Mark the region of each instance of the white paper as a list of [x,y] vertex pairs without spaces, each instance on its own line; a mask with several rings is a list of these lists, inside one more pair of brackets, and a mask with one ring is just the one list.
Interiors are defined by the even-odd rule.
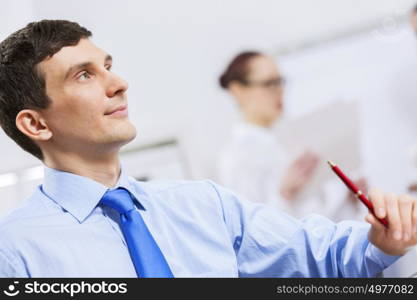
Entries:
[[318,195],[323,184],[336,176],[327,164],[327,160],[330,160],[337,164],[345,173],[349,177],[354,179],[352,175],[359,169],[361,164],[360,151],[360,119],[358,103],[355,101],[341,101],[331,103],[311,113],[309,113],[295,119],[283,120],[277,127],[277,135],[280,143],[291,159],[295,159],[306,150],[310,150],[317,154],[320,158],[318,166],[313,177],[302,192],[299,197],[304,198],[310,195]]

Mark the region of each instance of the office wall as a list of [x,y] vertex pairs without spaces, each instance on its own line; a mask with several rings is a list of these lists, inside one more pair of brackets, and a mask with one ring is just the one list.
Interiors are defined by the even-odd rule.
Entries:
[[[415,1],[410,0],[392,1],[388,0],[358,1],[353,5],[351,0],[336,1],[320,0],[312,2],[307,0],[285,1],[193,1],[189,0],[171,1],[136,1],[132,0],[118,1],[78,0],[65,2],[48,0],[2,1],[3,8],[0,12],[0,39],[4,38],[7,34],[34,19],[59,18],[75,20],[94,31],[94,41],[115,57],[114,70],[129,81],[130,116],[139,133],[132,146],[173,137],[179,138],[190,167],[190,179],[213,176],[213,160],[217,151],[226,138],[231,125],[236,118],[236,108],[229,96],[218,88],[217,78],[230,58],[238,51],[249,48],[275,53],[280,49],[296,45],[355,29],[384,22],[400,15],[404,16]],[[296,92],[288,91],[288,114],[313,109],[314,105],[324,103],[334,96],[359,96],[359,90],[353,86],[362,82],[357,78],[349,84],[346,80],[352,78],[339,73],[340,77],[319,66],[327,63],[319,61],[324,57],[318,54],[315,68],[316,72],[323,72],[323,78],[331,76],[333,80],[332,85],[341,91],[326,87],[325,94],[316,93],[314,99],[300,89]],[[36,160],[21,150],[1,132],[0,137],[0,173],[7,172],[38,164]],[[315,76],[303,77],[302,63],[297,63],[297,55],[308,57],[324,48],[317,47],[311,50],[302,50],[278,59],[286,73],[295,80],[302,80],[301,86],[307,88],[316,81],[307,82]],[[375,65],[370,62],[366,69],[359,72],[350,67],[349,74],[359,74],[363,77],[372,73],[373,67],[379,72],[383,65]],[[347,40],[338,48],[348,47],[351,41]],[[332,55],[338,56],[336,49]],[[339,79],[342,85],[335,84]],[[401,113],[409,114],[407,109]]]

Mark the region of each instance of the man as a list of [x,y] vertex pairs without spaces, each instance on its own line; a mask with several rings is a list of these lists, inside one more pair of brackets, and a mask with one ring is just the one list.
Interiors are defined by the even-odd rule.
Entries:
[[399,197],[374,191],[370,196],[379,217],[386,217],[390,225],[388,230],[370,215],[366,218],[370,224],[347,221],[335,224],[320,216],[312,216],[301,221],[268,209],[263,206],[240,200],[231,192],[209,181],[190,182],[186,181],[143,183],[127,176],[120,167],[118,152],[120,147],[133,139],[137,133],[128,119],[126,93],[127,83],[111,71],[112,57],[91,42],[89,31],[75,23],[56,20],[46,20],[30,24],[13,34],[0,44],[0,121],[5,132],[24,149],[42,160],[45,166],[45,181],[26,202],[0,223],[0,275],[6,277],[232,277],[240,276],[253,277],[273,276],[286,277],[358,277],[373,276],[392,263],[410,247],[417,243],[417,201],[407,196]]

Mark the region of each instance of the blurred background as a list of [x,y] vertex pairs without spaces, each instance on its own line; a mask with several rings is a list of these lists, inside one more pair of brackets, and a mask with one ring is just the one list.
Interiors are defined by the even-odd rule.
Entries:
[[[118,1],[96,0],[53,1],[49,0],[3,0],[0,15],[0,40],[32,21],[44,19],[67,19],[78,22],[93,32],[93,41],[114,57],[113,70],[129,82],[130,86],[128,93],[130,118],[139,131],[136,139],[122,150],[122,160],[126,169],[138,179],[216,179],[216,163],[220,149],[226,143],[233,124],[238,118],[238,109],[231,97],[218,86],[218,78],[229,61],[239,52],[245,50],[258,50],[273,56],[287,81],[285,92],[285,113],[282,124],[303,118],[329,107],[355,103],[355,114],[350,117],[357,128],[358,172],[365,176],[369,185],[397,193],[407,192],[409,185],[417,181],[416,144],[417,138],[417,37],[411,23],[411,12],[417,2],[413,0],[337,0],[303,0],[281,1],[264,0],[194,1],[190,0],[162,1],[122,0]],[[1,131],[0,136],[0,215],[4,214],[33,192],[34,188],[42,182],[43,170],[40,162],[22,150]],[[307,134],[312,141],[309,146],[313,148],[329,137],[314,127]],[[275,127],[278,138],[280,129]]]

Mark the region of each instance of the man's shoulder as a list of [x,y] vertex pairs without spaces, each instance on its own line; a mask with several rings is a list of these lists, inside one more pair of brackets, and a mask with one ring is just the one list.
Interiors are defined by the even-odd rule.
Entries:
[[0,218],[0,236],[7,232],[16,232],[28,226],[31,226],[36,223],[39,223],[39,220],[45,217],[48,213],[44,202],[42,198],[43,197],[42,193],[38,187],[34,193],[23,201],[15,208]]
[[138,181],[133,178],[130,179],[147,193],[160,193],[179,192],[183,191],[186,192],[190,191],[205,192],[205,191],[210,192],[214,191],[216,185],[213,181],[208,179],[202,180],[154,180],[143,182],[145,181]]
[[207,179],[205,180],[154,180],[145,182],[137,181],[135,184],[140,194],[140,190],[145,193],[150,201],[156,204],[168,203],[178,205],[184,205],[189,208],[194,207],[204,207],[207,205],[215,204],[216,207],[222,200],[222,188],[211,180]]

